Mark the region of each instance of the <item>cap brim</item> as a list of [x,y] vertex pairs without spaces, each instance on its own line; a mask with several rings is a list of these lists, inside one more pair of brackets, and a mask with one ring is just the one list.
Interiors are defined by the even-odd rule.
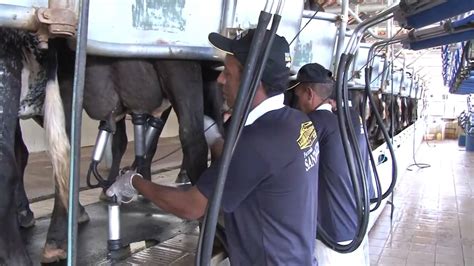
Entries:
[[286,91],[296,88],[300,83],[301,85],[301,82],[298,82],[296,83],[292,86],[286,89]]
[[232,48],[231,46],[232,40],[221,35],[217,33],[211,33],[208,35],[208,39],[209,41],[215,48],[220,50],[226,53],[233,55]]

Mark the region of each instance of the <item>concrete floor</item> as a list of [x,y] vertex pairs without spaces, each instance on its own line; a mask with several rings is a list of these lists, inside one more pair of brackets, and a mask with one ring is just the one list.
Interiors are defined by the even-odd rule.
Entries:
[[415,171],[400,171],[400,178],[394,194],[394,202],[395,208],[392,222],[390,219],[390,206],[387,205],[377,222],[369,234],[370,242],[371,265],[474,265],[474,153],[458,148],[457,141],[450,141],[423,143],[416,156],[417,162],[430,164],[430,168],[420,169],[413,168]]
[[[399,168],[399,179],[394,195],[394,211],[393,220],[390,219],[391,206],[387,205],[369,234],[370,242],[370,256],[372,265],[474,265],[474,153],[470,153],[460,149],[455,141],[423,143],[416,156],[418,163],[426,163],[431,166],[422,170],[412,166],[413,171],[406,171]],[[27,192],[37,198],[41,196],[52,192],[47,160],[43,155],[33,153],[28,167],[26,179]],[[179,147],[179,141],[175,138],[160,141],[160,152],[154,157],[158,158]],[[37,217],[47,215],[51,212],[52,200],[33,203],[32,208]],[[81,200],[85,205],[97,202],[100,189],[81,191]],[[169,167],[178,165],[181,161],[181,153],[177,152],[153,167]],[[173,179],[169,177],[176,175],[177,171],[173,171],[163,175],[154,176],[154,181],[171,184]],[[85,173],[90,155],[90,149],[85,148],[82,154],[81,173]],[[125,157],[124,164],[130,164],[132,158],[130,150]],[[84,178],[81,178],[81,186],[85,186]]]

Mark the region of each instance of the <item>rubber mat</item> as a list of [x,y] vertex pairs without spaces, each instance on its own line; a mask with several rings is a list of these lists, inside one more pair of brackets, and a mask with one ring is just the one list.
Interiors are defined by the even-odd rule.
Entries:
[[[197,227],[198,222],[184,220],[172,215],[165,213],[150,203],[145,203],[138,201],[121,206],[121,235],[123,240],[128,243],[146,240],[154,240],[162,242],[172,238],[180,234],[191,232]],[[86,208],[91,220],[87,223],[79,226],[77,254],[77,265],[96,265],[106,259],[107,253],[108,221],[108,207],[106,203],[100,202],[86,206]],[[42,248],[45,242],[50,219],[37,219],[36,224],[33,228],[22,231],[30,256],[35,265],[39,265]],[[66,265],[66,261],[62,261],[54,265]]]

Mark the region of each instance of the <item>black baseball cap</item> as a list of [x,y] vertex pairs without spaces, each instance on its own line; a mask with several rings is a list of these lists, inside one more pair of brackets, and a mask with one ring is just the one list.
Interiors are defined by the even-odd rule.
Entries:
[[302,66],[298,72],[296,80],[296,84],[289,88],[290,89],[294,88],[300,84],[303,83],[330,83],[334,82],[333,78],[332,77],[332,72],[328,70],[321,65],[317,63],[310,63],[303,66]]
[[[262,76],[262,82],[270,88],[269,91],[281,93],[286,90],[288,84],[290,73],[291,59],[289,49],[289,45],[285,38],[278,35],[275,35]],[[227,38],[217,33],[210,33],[208,37],[210,43],[218,49],[235,56],[240,63],[245,66],[253,37],[255,33],[255,29],[249,29],[233,39]],[[268,29],[265,34],[271,34]]]

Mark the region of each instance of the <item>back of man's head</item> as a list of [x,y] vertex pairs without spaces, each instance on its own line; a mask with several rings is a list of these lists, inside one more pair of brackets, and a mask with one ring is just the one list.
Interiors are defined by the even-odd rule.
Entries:
[[335,83],[332,77],[332,72],[328,70],[319,64],[317,63],[309,63],[300,68],[298,72],[296,82],[297,80],[296,86],[302,83],[306,83],[323,99],[328,99],[332,95],[334,91],[334,87]]
[[[268,58],[261,79],[265,87],[268,96],[272,96],[283,92],[287,89],[290,73],[291,59],[289,51],[289,45],[285,38],[277,35],[274,38],[272,46],[270,49]],[[233,39],[227,38],[217,33],[211,33],[208,38],[212,45],[228,54],[235,56],[244,67],[247,62],[249,52],[252,40],[255,33],[255,29],[250,29]],[[270,31],[266,30],[266,35],[270,34]]]

